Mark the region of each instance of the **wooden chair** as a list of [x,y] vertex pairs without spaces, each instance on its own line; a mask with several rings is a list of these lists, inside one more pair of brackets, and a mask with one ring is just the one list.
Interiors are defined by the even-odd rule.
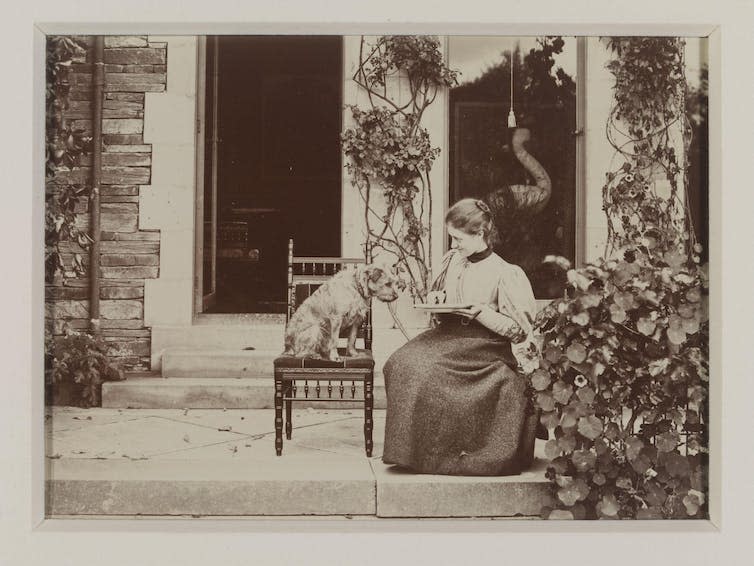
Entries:
[[[364,408],[364,434],[366,455],[370,458],[372,453],[374,360],[372,356],[372,316],[370,303],[369,310],[359,332],[359,338],[363,339],[364,348],[358,357],[343,357],[340,362],[282,355],[274,361],[275,398],[275,449],[278,456],[282,454],[284,425],[286,438],[290,441],[292,434],[292,404],[298,402],[337,402],[362,404]],[[354,268],[355,264],[371,262],[371,252],[368,245],[363,258],[297,257],[293,255],[293,240],[288,241],[288,287],[286,324],[300,304],[322,284],[342,269]],[[357,382],[362,384],[363,397],[357,397]],[[341,356],[345,356],[345,350],[340,350]]]

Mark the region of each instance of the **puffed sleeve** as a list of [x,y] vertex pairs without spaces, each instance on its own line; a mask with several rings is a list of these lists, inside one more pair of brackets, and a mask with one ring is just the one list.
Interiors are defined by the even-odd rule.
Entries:
[[477,318],[480,323],[494,332],[508,338],[514,343],[523,341],[531,332],[532,324],[536,311],[536,301],[529,281],[524,272],[520,267],[513,265],[507,265],[498,281],[497,292],[497,311],[490,308],[484,308]]

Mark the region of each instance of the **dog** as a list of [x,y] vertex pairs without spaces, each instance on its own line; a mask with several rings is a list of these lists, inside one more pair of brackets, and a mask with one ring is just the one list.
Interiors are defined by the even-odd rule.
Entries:
[[349,329],[346,352],[348,356],[358,356],[355,344],[358,331],[368,311],[370,299],[374,298],[386,303],[394,301],[398,298],[398,292],[404,288],[401,280],[392,269],[386,266],[361,264],[354,269],[342,270],[324,283],[298,307],[288,323],[285,334],[285,349],[282,355],[341,361],[337,348],[342,329]]

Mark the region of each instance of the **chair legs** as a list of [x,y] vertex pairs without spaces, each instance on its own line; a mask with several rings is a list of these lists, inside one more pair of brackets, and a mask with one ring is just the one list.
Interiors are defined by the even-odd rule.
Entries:
[[282,456],[283,440],[282,436],[283,428],[283,383],[279,376],[275,374],[275,396],[274,400],[275,416],[274,424],[275,426],[275,447],[277,456]]
[[366,379],[364,382],[364,426],[365,446],[366,456],[371,458],[373,447],[373,405],[374,401],[373,392],[373,379]]
[[[283,379],[283,375],[276,374],[274,379],[275,393],[274,403],[275,417],[275,449],[278,456],[282,456],[283,442],[283,432],[285,428],[285,436],[288,441],[292,438],[292,401],[283,399],[290,396],[292,389],[292,379]],[[364,380],[364,436],[366,457],[371,457],[373,450],[373,409],[374,405],[373,376]]]
[[[292,400],[285,400],[285,429],[286,439],[290,440],[292,436]],[[286,397],[290,397],[292,388],[292,382],[288,381],[284,387],[285,395]]]

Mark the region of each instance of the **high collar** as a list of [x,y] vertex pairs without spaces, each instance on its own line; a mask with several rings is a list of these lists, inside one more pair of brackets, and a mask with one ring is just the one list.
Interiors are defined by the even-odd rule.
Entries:
[[485,259],[493,253],[492,248],[488,247],[483,250],[478,252],[473,253],[465,258],[471,263],[476,263]]

